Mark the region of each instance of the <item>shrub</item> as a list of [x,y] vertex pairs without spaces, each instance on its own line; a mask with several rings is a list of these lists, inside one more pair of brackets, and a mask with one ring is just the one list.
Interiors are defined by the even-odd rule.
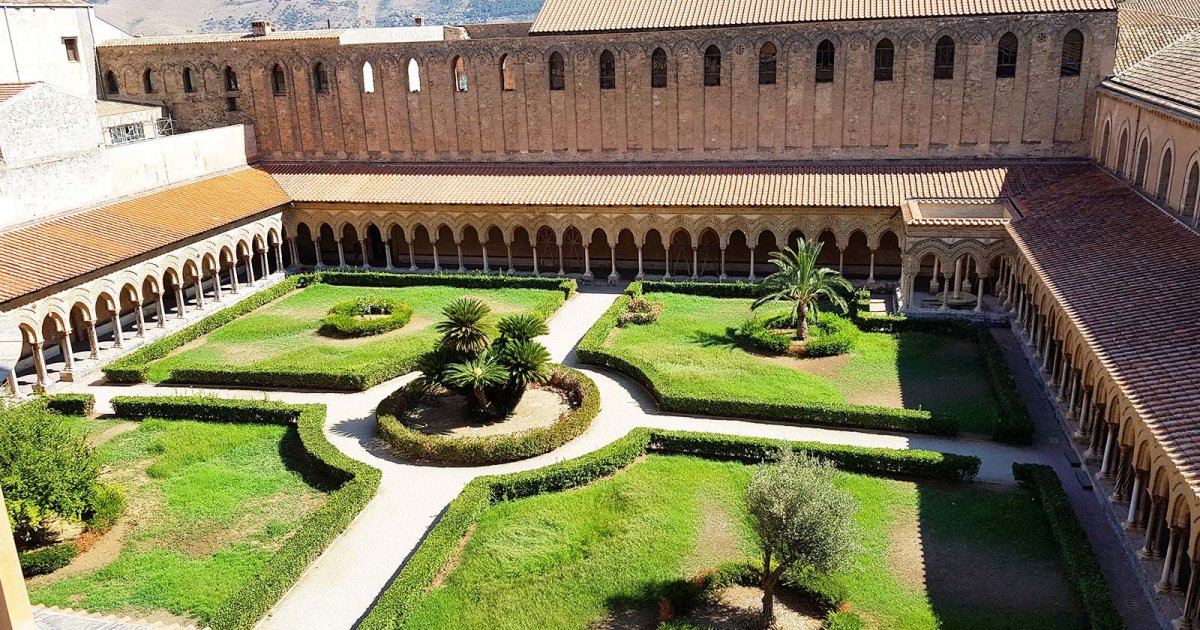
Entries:
[[766,317],[753,315],[744,322],[734,333],[735,339],[750,348],[763,352],[780,355],[785,354],[790,350],[794,335],[793,331],[779,331],[774,328],[779,317]]
[[645,293],[664,292],[723,298],[756,298],[762,295],[761,284],[740,281],[719,283],[705,282],[679,281],[641,281],[640,291]]
[[68,565],[78,554],[78,550],[74,542],[65,542],[30,551],[18,553],[18,559],[23,575],[27,578],[50,573]]
[[450,437],[426,434],[405,426],[397,417],[407,408],[419,403],[426,393],[422,383],[414,382],[402,387],[379,404],[377,411],[379,437],[400,453],[409,458],[475,465],[484,465],[525,459],[554,450],[584,432],[599,411],[599,394],[593,382],[580,372],[563,366],[555,366],[547,386],[563,392],[573,408],[548,427],[533,429],[514,434],[476,437]]
[[113,528],[125,510],[126,504],[124,490],[119,486],[109,484],[99,483],[95,486],[87,509],[84,514],[89,530],[104,533]]
[[656,322],[663,311],[664,303],[649,300],[640,295],[630,299],[626,306],[626,310],[618,316],[617,326],[634,325],[644,325]]
[[[736,340],[753,349],[773,354],[785,354],[791,351],[795,335],[792,329],[794,323],[789,315],[777,315],[768,317],[752,316],[735,331],[734,336]],[[858,338],[860,331],[849,319],[829,313],[821,313],[812,328],[800,354],[810,357],[824,357],[845,354],[851,350]]]
[[849,319],[829,313],[822,313],[818,316],[814,332],[806,342],[804,350],[805,355],[811,357],[824,357],[845,354],[851,350],[858,338],[860,331]]
[[312,281],[326,284],[371,287],[447,286],[482,289],[511,288],[521,288],[562,291],[564,298],[570,298],[577,290],[577,282],[573,279],[482,274],[411,274],[361,271],[337,270],[335,271],[319,271],[309,275]]
[[215,611],[208,624],[216,630],[250,630],[297,580],[304,571],[364,508],[376,492],[381,477],[378,470],[348,457],[327,441],[324,432],[325,410],[324,405],[287,405],[271,401],[229,400],[194,397],[120,397],[112,401],[119,415],[124,415],[120,409],[137,413],[133,417],[232,422],[283,423],[294,422],[305,450],[312,456],[316,472],[339,485],[319,508],[303,520],[297,530],[247,582]]
[[94,412],[95,396],[91,394],[61,393],[45,396],[46,405],[49,410],[63,415],[80,416],[89,416]]
[[1057,475],[1051,467],[1043,465],[1013,463],[1013,476],[1022,486],[1031,490],[1044,512],[1062,557],[1067,577],[1076,591],[1092,628],[1096,630],[1118,630],[1126,627],[1113,603],[1112,596],[1086,534],[1075,514]]
[[61,417],[48,413],[44,401],[38,400],[0,412],[0,485],[4,490],[7,511],[17,542],[28,545],[42,537],[46,521],[54,517],[72,521],[78,521],[88,507],[98,481],[99,467],[81,432],[67,425]]
[[348,301],[336,304],[322,321],[319,333],[326,335],[338,335],[352,337],[362,337],[376,335],[403,327],[409,322],[412,316],[412,309],[409,305],[378,296],[367,295]]

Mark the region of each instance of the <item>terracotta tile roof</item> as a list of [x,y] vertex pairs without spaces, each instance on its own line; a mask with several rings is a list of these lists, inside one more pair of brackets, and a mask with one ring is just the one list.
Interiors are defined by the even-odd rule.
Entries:
[[[1200,27],[1200,18],[1182,17],[1129,9],[1127,3],[1122,5],[1118,18],[1119,30],[1119,38],[1116,61],[1114,71],[1118,73],[1123,71]],[[1199,8],[1200,2],[1195,3]]]
[[1126,9],[1172,16],[1177,16],[1200,20],[1200,3],[1195,0],[1126,0],[1120,4],[1121,11]]
[[1200,106],[1200,30],[1193,31],[1111,78],[1108,82],[1157,96],[1172,102],[1195,108]]
[[278,31],[257,37],[249,33],[190,34],[137,37],[107,40],[100,43],[97,47],[114,47],[216,43],[270,41],[306,39],[325,39],[338,40],[346,29],[316,29],[312,30]]
[[0,232],[0,303],[25,295],[191,238],[288,202],[288,198],[268,174],[256,169],[245,169],[22,227]]
[[992,199],[1009,195],[1008,188],[1053,176],[1054,166],[1031,169],[1014,168],[1015,163],[961,162],[956,165],[925,163],[841,163],[823,165],[808,163],[766,164],[728,163],[680,164],[557,164],[502,164],[486,165],[274,163],[262,165],[294,200],[310,202],[369,202],[409,204],[534,205],[589,206],[626,205],[671,206],[897,206],[908,197]]
[[1200,236],[1176,222],[1123,183],[1098,168],[1089,165],[1051,185],[1034,188],[1013,200],[1026,218],[1009,225],[1008,231],[1049,287],[1151,429],[1195,491],[1200,490],[1200,395],[1194,384],[1200,381],[1200,355],[1197,351],[1200,323],[1192,307],[1200,293],[1200,275],[1195,272],[1200,256]]
[[1,103],[15,96],[35,84],[33,83],[0,83],[0,103]]
[[605,3],[586,0],[546,0],[531,29],[531,33],[556,33],[635,30],[663,28],[684,28],[734,25],[949,16],[1116,10],[1116,0],[768,0],[746,1],[716,0],[609,0]]
[[0,6],[61,6],[86,7],[89,3],[84,0],[0,0]]

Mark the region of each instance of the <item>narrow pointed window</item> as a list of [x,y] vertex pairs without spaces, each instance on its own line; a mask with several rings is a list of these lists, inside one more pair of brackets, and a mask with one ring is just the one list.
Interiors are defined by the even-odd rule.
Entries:
[[722,54],[719,48],[715,45],[711,45],[706,50],[703,57],[703,78],[705,87],[721,86],[722,60]]
[[886,38],[877,44],[875,51],[874,81],[893,81],[895,51],[893,43]]
[[1074,77],[1080,75],[1082,63],[1084,44],[1084,36],[1079,30],[1073,29],[1064,36],[1060,69],[1060,76],[1065,77]]
[[815,59],[815,81],[818,83],[828,83],[832,82],[834,78],[835,56],[835,46],[828,40],[823,40],[817,47]]
[[612,52],[605,50],[600,54],[599,69],[599,86],[601,90],[611,90],[616,88],[616,67],[615,58]]
[[651,88],[666,88],[668,85],[668,68],[667,53],[661,48],[657,48],[653,53],[651,59]]
[[767,42],[760,48],[758,68],[758,81],[759,85],[774,85],[777,81],[777,49],[773,43]]
[[996,78],[1012,78],[1016,76],[1019,44],[1016,36],[1009,32],[1002,36],[998,44],[997,53]]
[[936,42],[934,61],[934,80],[948,80],[953,79],[954,75],[955,56],[956,48],[954,40],[948,36],[943,36]]
[[560,91],[565,90],[565,62],[563,56],[558,52],[553,52],[550,57],[548,66],[549,88],[552,91]]

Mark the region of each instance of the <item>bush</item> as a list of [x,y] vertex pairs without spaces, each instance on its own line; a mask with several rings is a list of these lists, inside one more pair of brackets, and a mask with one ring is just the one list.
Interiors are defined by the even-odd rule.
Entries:
[[30,551],[18,553],[18,559],[23,575],[27,578],[50,573],[68,565],[78,554],[78,550],[74,542],[65,542]]
[[734,332],[734,336],[737,341],[752,349],[767,353],[781,355],[788,352],[794,339],[794,333],[790,331],[779,331],[774,329],[779,317],[765,317],[758,315],[754,315],[749,318]]
[[524,459],[552,451],[584,432],[599,411],[599,393],[591,379],[573,369],[555,365],[548,386],[565,393],[573,408],[549,427],[537,428],[513,434],[477,437],[449,437],[426,434],[405,426],[397,417],[407,408],[418,403],[427,393],[422,383],[414,382],[404,386],[380,403],[377,411],[379,436],[395,450],[409,458],[474,465],[484,465]]
[[[426,593],[430,584],[454,554],[461,540],[488,507],[497,502],[579,487],[618,471],[647,453],[683,454],[727,458],[733,453],[760,453],[759,461],[782,446],[790,446],[827,459],[847,470],[950,480],[967,480],[975,475],[980,463],[978,458],[923,451],[875,449],[808,443],[796,443],[721,435],[653,430],[638,428],[608,446],[583,456],[534,470],[476,478],[450,503],[445,512],[359,625],[360,630],[404,629],[409,614]],[[754,566],[739,564],[720,567],[708,584],[726,585],[755,574]]]
[[818,316],[816,324],[813,328],[814,334],[805,342],[804,355],[811,357],[821,357],[834,356],[848,353],[852,348],[859,337],[860,331],[849,319],[829,313],[822,313]]
[[664,292],[723,298],[755,298],[761,296],[761,288],[759,284],[741,281],[716,283],[708,282],[676,281],[641,281],[640,291],[645,293]]
[[1024,487],[1030,489],[1043,509],[1062,557],[1067,578],[1077,592],[1092,629],[1097,630],[1117,630],[1125,628],[1124,622],[1113,604],[1112,596],[1086,534],[1075,514],[1057,475],[1051,467],[1043,465],[1013,463],[1013,477]]
[[[362,337],[380,334],[403,327],[409,322],[412,316],[412,309],[409,305],[378,296],[367,295],[348,301],[336,304],[322,321],[319,333],[325,335],[355,337]],[[372,315],[381,316],[373,319],[367,318]]]
[[83,514],[89,530],[100,533],[104,533],[112,529],[124,512],[126,505],[124,490],[119,486],[108,484],[100,483],[95,486],[87,511]]
[[335,270],[337,271],[319,271],[309,275],[312,282],[336,285],[375,287],[448,286],[479,289],[520,288],[562,291],[564,298],[570,298],[577,290],[577,282],[573,279],[482,274],[401,274],[380,272]]
[[94,412],[95,396],[90,394],[61,393],[45,396],[46,405],[49,410],[63,415],[80,416],[89,416]]
[[99,467],[81,432],[67,425],[62,418],[47,411],[45,401],[35,400],[0,412],[0,485],[4,490],[7,512],[18,544],[30,545],[44,536],[46,521],[54,517],[77,522],[88,508],[98,481]]
[[664,303],[649,300],[639,295],[630,299],[627,304],[625,311],[618,316],[617,326],[634,325],[644,325],[656,322],[663,311]]
[[325,407],[321,405],[287,405],[271,401],[229,400],[194,397],[120,397],[112,401],[119,415],[125,415],[121,410],[133,412],[135,418],[151,417],[169,419],[280,424],[294,422],[304,448],[312,457],[316,472],[339,485],[319,508],[303,520],[297,530],[247,582],[215,611],[208,624],[216,630],[250,630],[292,586],[306,569],[361,511],[375,494],[381,477],[378,470],[348,457],[327,441],[324,433]]

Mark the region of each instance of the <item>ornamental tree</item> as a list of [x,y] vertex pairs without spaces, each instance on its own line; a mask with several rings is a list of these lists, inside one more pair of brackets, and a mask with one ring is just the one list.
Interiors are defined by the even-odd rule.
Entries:
[[835,486],[836,470],[830,463],[788,450],[782,452],[776,462],[759,468],[753,476],[747,491],[746,500],[763,553],[763,620],[768,627],[773,621],[773,609],[775,590],[783,574],[793,569],[807,572],[826,573],[840,568],[857,549],[855,541],[857,502],[851,495]]
[[779,268],[761,283],[764,294],[752,304],[752,310],[768,304],[783,301],[792,303],[797,339],[803,341],[807,339],[810,320],[815,319],[818,313],[819,299],[826,299],[832,307],[843,313],[848,309],[843,293],[850,293],[852,285],[836,270],[817,267],[817,260],[823,246],[822,242],[811,243],[801,240],[793,247],[785,247],[770,254],[770,261]]

